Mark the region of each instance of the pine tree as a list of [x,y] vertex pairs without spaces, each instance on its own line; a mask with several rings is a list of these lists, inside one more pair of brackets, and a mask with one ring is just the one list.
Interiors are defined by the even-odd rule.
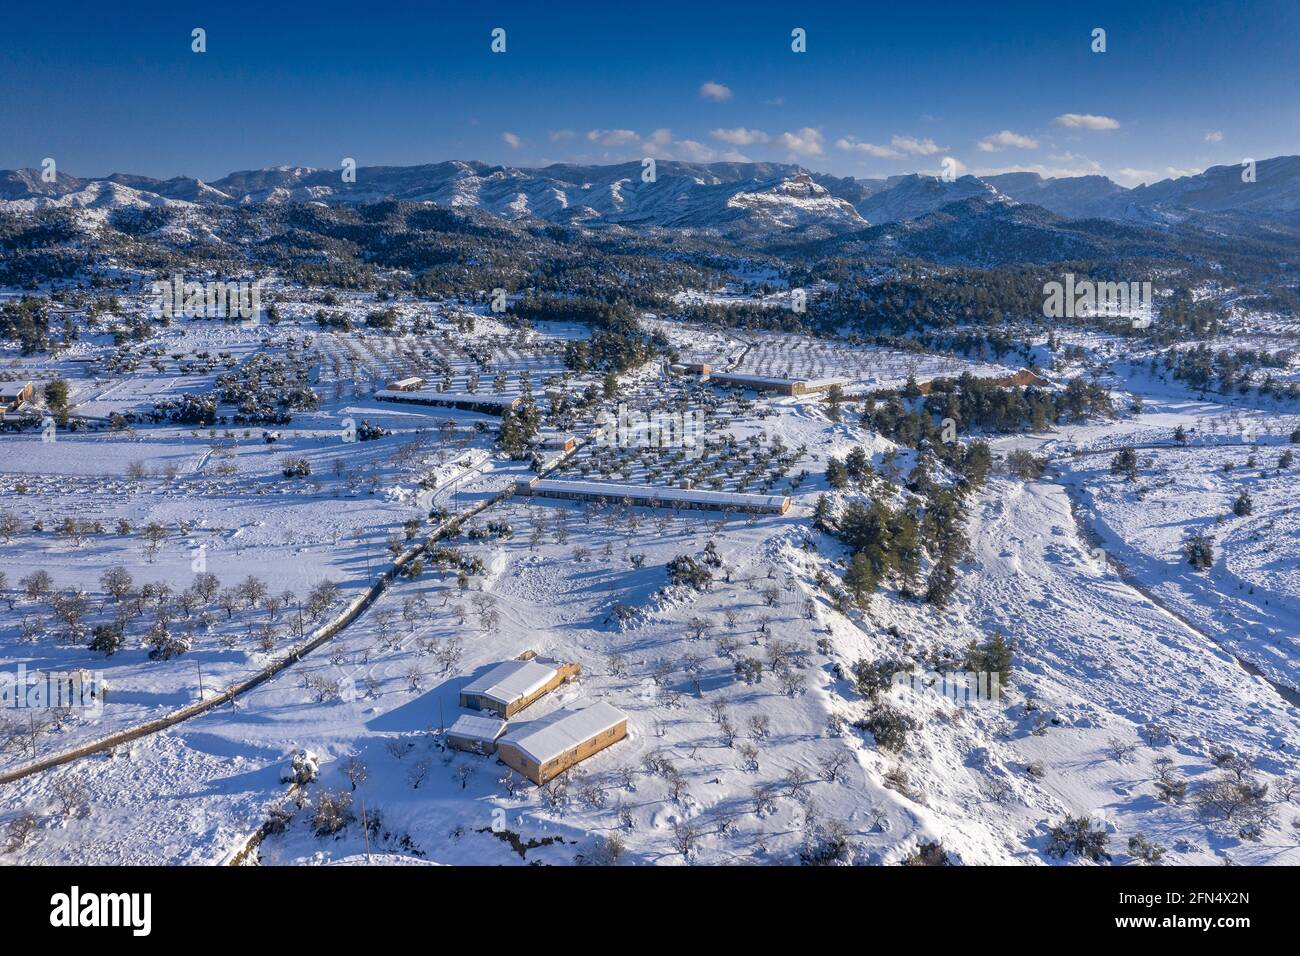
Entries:
[[948,605],[957,586],[957,573],[953,564],[946,560],[940,560],[932,569],[927,582],[926,601],[938,607],[944,607]]
[[860,552],[854,555],[849,567],[844,576],[844,583],[858,604],[863,608],[867,607],[878,583],[878,577],[870,559],[864,553]]
[[842,490],[848,486],[849,474],[844,462],[832,456],[828,461],[826,475],[830,487],[835,490]]
[[833,533],[834,529],[833,522],[833,513],[829,501],[825,495],[820,495],[816,502],[812,521],[815,528],[826,533]]
[[1130,481],[1136,480],[1138,476],[1137,466],[1138,466],[1136,452],[1129,447],[1118,452],[1111,461],[1110,470],[1112,474],[1120,474]]

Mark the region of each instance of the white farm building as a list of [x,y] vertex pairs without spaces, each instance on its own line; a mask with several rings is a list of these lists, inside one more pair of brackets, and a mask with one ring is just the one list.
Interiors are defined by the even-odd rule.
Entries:
[[514,660],[501,663],[463,687],[459,693],[459,705],[468,709],[492,712],[504,719],[512,716],[581,671],[577,664],[565,664],[555,667],[532,660]]
[[554,480],[535,478],[516,482],[516,495],[587,501],[603,500],[613,502],[622,500],[639,507],[660,507],[723,511],[731,510],[754,513],[784,514],[790,508],[791,500],[788,496],[745,494],[622,484],[618,483]]
[[624,738],[627,733],[627,714],[607,703],[581,701],[539,719],[515,727],[498,741],[498,756],[506,764],[540,785],[578,763]]

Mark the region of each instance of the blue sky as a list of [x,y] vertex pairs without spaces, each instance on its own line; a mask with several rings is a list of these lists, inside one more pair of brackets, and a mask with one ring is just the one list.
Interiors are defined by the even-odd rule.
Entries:
[[[1056,176],[1098,172],[1130,185],[1220,164],[1300,152],[1300,4],[1291,2],[1179,3],[1002,3],[992,6],[935,3],[692,3],[524,4],[363,3],[253,4],[241,2],[109,5],[75,2],[10,4],[0,48],[0,168],[34,167],[51,155],[64,173],[87,176],[121,172],[214,179],[230,171],[284,164],[337,167],[345,155],[364,165],[406,165],[457,158],[518,165],[659,158],[795,161],[819,171],[863,177],[936,170],[947,155],[973,173],[1025,168]],[[191,29],[207,31],[207,53],[191,53]],[[807,31],[807,53],[790,51],[795,26]],[[1107,52],[1089,50],[1094,27],[1106,29]],[[506,53],[492,54],[490,32],[506,29]]]

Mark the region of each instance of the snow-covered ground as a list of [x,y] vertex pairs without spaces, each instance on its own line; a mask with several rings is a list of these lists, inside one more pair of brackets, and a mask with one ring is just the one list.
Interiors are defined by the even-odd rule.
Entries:
[[[462,579],[450,564],[395,583],[365,614],[322,647],[234,701],[164,731],[9,784],[0,795],[0,822],[33,810],[39,832],[6,862],[214,863],[229,859],[271,818],[280,821],[252,855],[268,863],[574,863],[616,833],[630,863],[783,863],[841,833],[847,862],[896,863],[935,841],[959,863],[1045,864],[1048,827],[1084,814],[1108,830],[1115,862],[1131,862],[1127,839],[1141,833],[1179,863],[1298,863],[1294,807],[1281,786],[1300,766],[1300,713],[1233,654],[1289,687],[1297,684],[1296,471],[1276,468],[1292,422],[1201,399],[1136,374],[1109,384],[1146,396],[1141,413],[993,442],[997,454],[1024,447],[1053,458],[1042,481],[997,474],[971,498],[968,555],[953,603],[943,611],[883,589],[864,613],[836,611],[818,581],[843,573],[844,548],[809,523],[829,457],[861,446],[878,466],[893,444],[850,421],[831,422],[820,400],[729,395],[651,366],[626,376],[621,400],[636,409],[712,410],[705,435],[738,448],[672,462],[673,451],[587,447],[557,477],[668,484],[717,464],[728,490],[747,472],[795,500],[788,514],[755,517],[506,497],[444,543],[478,566]],[[431,508],[459,511],[487,501],[528,469],[495,453],[487,416],[374,401],[373,388],[445,358],[455,379],[478,367],[476,348],[513,395],[526,368],[534,388],[562,369],[564,328],[520,340],[483,315],[472,337],[323,332],[292,318],[267,335],[224,344],[237,362],[311,333],[321,356],[312,375],[323,400],[264,441],[264,427],[147,425],[121,431],[0,435],[0,490],[19,527],[0,548],[12,608],[0,607],[0,654],[5,670],[103,670],[111,693],[100,715],[72,715],[36,740],[36,755],[53,753],[174,710],[206,694],[247,677],[293,641],[297,606],[324,579],[340,585],[328,618],[375,579],[410,520],[427,529]],[[581,699],[606,701],[629,714],[629,736],[579,766],[566,785],[539,788],[509,776],[497,759],[448,750],[439,732],[458,716],[457,691],[492,665],[527,652],[580,665],[583,673],[518,716],[529,720]],[[55,633],[49,596],[26,597],[19,582],[42,567],[60,592],[85,590],[90,624],[113,620],[117,603],[100,580],[110,566],[183,592],[203,569],[229,588],[252,576],[294,596],[276,611],[211,603],[191,649],[169,660],[150,660],[134,618],[126,648],[107,658]],[[996,631],[1014,641],[1013,675],[997,701],[960,706],[896,689],[890,702],[916,722],[904,748],[890,752],[854,725],[869,709],[847,676],[855,663],[899,655],[949,661]],[[722,364],[747,349],[745,370],[883,382],[1008,368],[941,356],[877,355],[813,339],[675,329],[679,349]],[[1224,749],[1244,757],[1270,785],[1271,819],[1247,837],[1201,819],[1192,801],[1160,801],[1154,779],[1172,774],[1195,788],[1218,775]],[[133,407],[207,384],[172,372],[172,356],[218,347],[162,341],[164,372],[145,366],[85,402]],[[708,590],[669,584],[665,565],[683,554],[701,560],[711,546],[718,559]],[[1185,529],[1213,531],[1220,561],[1204,576],[1180,562]],[[1109,473],[1112,448],[1169,444],[1179,424],[1190,433],[1189,449],[1141,448],[1136,484]],[[299,747],[321,756],[320,778],[290,794],[279,770]],[[352,823],[324,836],[312,820],[330,792],[345,794]],[[345,417],[392,430],[372,441],[345,441]],[[71,781],[85,785],[85,813],[56,810]],[[1255,500],[1251,517],[1232,516],[1231,498],[1246,487]],[[761,681],[746,683],[736,665],[750,658],[766,662]],[[31,759],[15,735],[0,770]],[[796,459],[773,478],[774,440]],[[155,551],[139,531],[151,521],[167,532]],[[310,476],[284,477],[288,458],[306,459]],[[1234,443],[1259,418],[1258,450]],[[1105,558],[1109,553],[1143,588],[1132,587]],[[572,421],[579,435],[593,422],[588,408]],[[184,324],[167,336],[224,326]]]

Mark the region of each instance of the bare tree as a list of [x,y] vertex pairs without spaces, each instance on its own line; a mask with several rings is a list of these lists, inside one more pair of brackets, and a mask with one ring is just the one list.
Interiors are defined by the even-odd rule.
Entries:
[[842,777],[846,768],[851,761],[850,754],[844,750],[836,750],[822,762],[822,771],[827,782],[834,783],[838,782]]
[[354,753],[345,758],[341,768],[350,783],[353,792],[368,779],[368,767],[359,755]]
[[426,756],[419,759],[408,771],[408,779],[413,789],[418,789],[427,777],[433,765],[432,759]]
[[89,794],[83,781],[70,776],[62,776],[56,780],[51,789],[56,805],[56,812],[65,818],[78,818],[86,816],[90,809]]
[[25,810],[9,821],[5,828],[5,852],[12,853],[17,852],[27,845],[31,837],[39,828],[38,820],[34,813]]
[[672,825],[672,832],[671,841],[673,846],[684,858],[689,859],[691,853],[697,848],[700,838],[700,831],[694,821],[674,821]]

